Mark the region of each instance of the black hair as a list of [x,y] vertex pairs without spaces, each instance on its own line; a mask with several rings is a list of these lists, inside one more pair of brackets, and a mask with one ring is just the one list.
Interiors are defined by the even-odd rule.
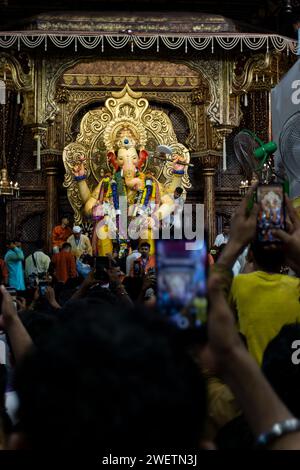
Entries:
[[65,242],[64,244],[63,242],[62,249],[62,250],[68,248],[72,248],[71,244],[67,242]]
[[296,339],[300,342],[300,323],[284,325],[277,336],[269,342],[263,356],[262,369],[266,377],[275,391],[283,402],[296,417],[300,419],[300,364],[295,364],[292,358],[293,353],[297,351],[291,347]]
[[42,250],[44,247],[44,241],[42,240],[37,240],[35,243],[36,249],[38,250]]
[[146,240],[144,243],[143,241],[140,245],[140,248],[144,246],[147,246],[150,250],[150,245]]
[[87,264],[92,268],[93,268],[95,263],[94,258],[94,257],[88,254],[83,254],[80,258],[82,262],[82,263]]
[[130,239],[130,246],[132,250],[137,250],[139,247],[139,240],[137,239]]
[[269,272],[279,272],[281,267],[284,265],[285,258],[284,253],[281,246],[276,247],[276,246],[269,247],[255,241],[251,244],[250,248],[252,252],[254,260],[259,267],[263,270]]
[[128,294],[133,301],[137,300],[141,292],[143,283],[143,278],[141,277],[132,277],[128,276],[123,280],[123,284]]
[[21,428],[31,449],[57,450],[92,449],[105,450],[113,448],[157,449],[162,448],[197,448],[206,414],[206,392],[203,377],[190,355],[177,344],[168,329],[151,317],[150,312],[133,311],[129,312],[113,309],[111,305],[95,303],[88,298],[72,303],[73,315],[63,321],[39,351],[32,351],[17,368],[15,384],[19,399],[19,415]]
[[183,189],[180,187],[176,187],[175,190],[178,194],[182,194],[183,193]]
[[27,331],[36,347],[38,348],[43,345],[45,340],[51,332],[51,328],[56,324],[56,319],[55,315],[39,310],[35,309],[36,310],[24,310],[19,313],[20,318]]

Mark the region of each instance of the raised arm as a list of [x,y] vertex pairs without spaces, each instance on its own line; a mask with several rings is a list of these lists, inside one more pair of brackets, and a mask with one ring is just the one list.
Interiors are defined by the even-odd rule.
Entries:
[[101,186],[101,181],[92,193],[89,188],[86,181],[86,175],[84,165],[85,158],[82,157],[79,163],[74,167],[73,171],[74,177],[77,182],[81,200],[84,205],[84,212],[88,215],[90,215],[93,207],[96,204]]
[[[274,425],[282,423],[294,418],[290,412],[276,394],[254,360],[248,352],[240,339],[234,323],[234,318],[225,298],[222,286],[223,280],[221,272],[212,272],[209,281],[209,292],[210,310],[208,318],[208,324],[209,344],[215,356],[219,371],[225,382],[229,385],[240,404],[247,420],[257,438],[272,429]],[[267,447],[271,449],[300,450],[300,432],[296,431],[277,438]]]
[[272,230],[273,234],[280,239],[283,243],[283,247],[285,252],[286,260],[287,264],[295,271],[298,276],[300,276],[300,219],[296,211],[288,197],[286,195],[286,205],[288,216],[289,214],[288,232],[281,230]]
[[254,203],[253,208],[249,209],[250,204],[255,188],[253,187],[242,201],[233,218],[232,218],[230,230],[229,240],[221,254],[216,264],[222,265],[231,270],[238,257],[243,251],[246,246],[255,239],[258,209],[258,205]]
[[8,336],[10,341],[13,354],[17,363],[20,362],[28,351],[33,345],[32,340],[27,331],[23,325],[20,319],[14,306],[12,298],[3,285],[0,288],[2,300],[1,305],[0,328],[4,330]]
[[23,261],[24,259],[24,255],[22,249],[18,247],[15,247],[9,251],[6,255],[6,261],[16,261],[20,260]]

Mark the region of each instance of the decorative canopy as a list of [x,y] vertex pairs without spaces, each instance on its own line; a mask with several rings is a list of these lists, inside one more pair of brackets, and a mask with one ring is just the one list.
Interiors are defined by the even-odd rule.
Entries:
[[47,51],[48,47],[64,48],[71,47],[76,51],[80,48],[103,51],[107,48],[119,49],[130,48],[133,53],[135,49],[146,50],[151,49],[158,52],[162,46],[171,50],[182,50],[182,52],[210,50],[213,54],[218,47],[224,50],[236,49],[240,51],[249,49],[255,51],[272,49],[295,53],[297,52],[297,41],[275,34],[267,34],[256,30],[252,27],[235,22],[220,15],[211,15],[199,13],[189,13],[181,14],[169,13],[165,15],[152,13],[137,13],[133,15],[126,13],[118,12],[100,16],[96,14],[85,15],[81,14],[64,15],[64,14],[39,15],[33,18],[18,31],[0,32],[0,48],[22,47],[33,48],[40,47]]

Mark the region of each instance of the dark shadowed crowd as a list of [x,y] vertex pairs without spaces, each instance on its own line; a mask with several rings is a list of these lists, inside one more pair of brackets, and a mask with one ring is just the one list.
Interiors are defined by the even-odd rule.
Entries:
[[207,322],[199,331],[185,334],[163,319],[157,306],[157,266],[148,243],[131,240],[127,250],[120,259],[117,247],[102,268],[95,263],[89,238],[77,225],[70,230],[67,217],[53,231],[52,254],[46,255],[42,242],[25,259],[20,240],[8,241],[6,253],[0,261],[1,288],[0,345],[0,445],[1,449],[66,450],[96,450],[117,449],[125,446],[136,449],[300,449],[300,255],[300,219],[287,197],[288,231],[277,230],[274,234],[281,242],[270,246],[264,246],[256,242],[257,206],[249,210],[250,193],[235,212],[229,227],[224,226],[209,254],[208,295],[209,304]]

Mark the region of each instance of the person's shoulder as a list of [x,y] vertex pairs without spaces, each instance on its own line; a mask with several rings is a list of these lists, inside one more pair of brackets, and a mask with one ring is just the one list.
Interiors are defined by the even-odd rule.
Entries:
[[236,286],[240,286],[242,284],[249,283],[253,281],[256,277],[255,274],[257,273],[254,272],[250,273],[244,273],[246,274],[240,273],[233,277],[232,284],[232,288],[239,288]]
[[281,274],[281,281],[291,285],[298,286],[300,286],[300,278],[295,276],[293,276],[286,274]]

